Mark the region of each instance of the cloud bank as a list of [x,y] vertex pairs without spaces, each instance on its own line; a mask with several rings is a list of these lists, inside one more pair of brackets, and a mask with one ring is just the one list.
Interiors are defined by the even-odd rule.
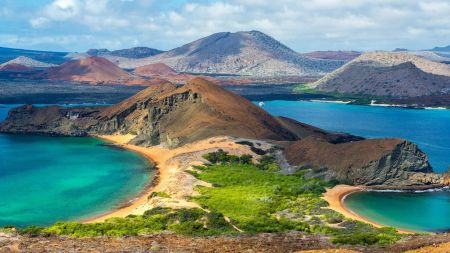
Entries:
[[389,50],[399,47],[418,49],[450,44],[450,2],[445,0],[420,0],[416,1],[404,0],[312,0],[308,1],[288,0],[269,1],[263,0],[195,1],[117,0],[40,0],[33,4],[17,4],[22,1],[0,0],[0,18],[3,24],[11,24],[0,27],[0,38],[8,38],[6,46],[18,46],[31,48],[46,45],[81,51],[91,48],[105,47],[113,49],[142,45],[163,49],[169,49],[213,33],[225,31],[259,30],[274,37],[297,51],[328,50],[364,50],[385,49]]

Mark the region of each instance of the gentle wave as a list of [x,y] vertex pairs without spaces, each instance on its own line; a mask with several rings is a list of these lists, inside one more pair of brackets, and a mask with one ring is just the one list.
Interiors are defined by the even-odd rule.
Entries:
[[400,193],[418,193],[435,192],[439,192],[450,191],[450,186],[446,186],[444,187],[436,188],[421,190],[409,190],[405,189],[403,190],[385,189],[365,189],[362,191],[371,192],[381,192]]

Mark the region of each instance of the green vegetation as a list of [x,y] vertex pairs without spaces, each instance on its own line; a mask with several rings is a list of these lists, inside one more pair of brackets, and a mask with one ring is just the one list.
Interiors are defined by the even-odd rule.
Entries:
[[303,94],[301,93],[316,94],[320,93],[320,92],[314,89],[314,85],[311,83],[305,83],[303,84],[298,84],[298,85],[294,87],[293,91],[296,93]]
[[[144,215],[140,216],[131,215],[125,218],[113,218],[101,223],[82,224],[75,222],[59,222],[47,228],[31,226],[17,232],[31,236],[40,235],[67,235],[75,237],[98,236],[122,236],[143,235],[168,231],[184,235],[194,235],[199,236],[241,233],[238,230],[248,233],[298,231],[309,233],[320,233],[330,235],[334,244],[356,244],[365,245],[378,243],[383,244],[396,242],[400,237],[393,228],[378,228],[356,221],[346,219],[340,214],[327,208],[328,203],[320,198],[326,187],[332,187],[333,183],[303,177],[304,171],[300,171],[293,175],[284,175],[277,172],[279,168],[274,157],[270,154],[261,156],[258,163],[254,164],[250,155],[239,156],[231,155],[222,150],[204,155],[204,157],[211,163],[205,166],[198,166],[190,173],[204,181],[211,183],[214,187],[198,187],[199,196],[192,197],[192,200],[200,204],[204,209],[184,209],[156,208],[146,211]],[[150,196],[170,197],[167,193],[157,192]],[[229,218],[228,222],[225,217]]]
[[158,197],[166,198],[170,198],[170,194],[169,194],[165,192],[152,192],[149,197],[149,198]]
[[[342,215],[330,209],[327,209],[328,203],[320,198],[326,187],[332,187],[332,183],[316,179],[308,179],[303,176],[303,170],[293,175],[284,175],[274,172],[279,170],[274,157],[270,155],[265,155],[261,157],[258,164],[238,163],[229,161],[240,161],[223,151],[207,154],[205,158],[215,158],[209,161],[214,163],[209,165],[196,167],[199,172],[194,174],[201,180],[212,183],[215,187],[197,187],[201,195],[192,199],[199,203],[206,209],[223,214],[230,218],[232,224],[247,233],[270,232],[281,232],[291,230],[329,234],[333,236],[333,242],[343,244],[357,244],[392,243],[399,239],[399,235],[391,228],[378,229],[364,223],[344,219]],[[330,224],[337,225],[341,228],[331,227]],[[278,169],[270,169],[275,164]]]
[[83,224],[76,222],[58,222],[51,226],[46,228],[33,226],[20,230],[20,233],[32,236],[40,234],[48,235],[52,234],[61,235],[69,235],[75,237],[106,236],[125,236],[140,235],[158,233],[165,231],[169,231],[184,235],[205,235],[228,234],[234,233],[233,229],[228,222],[226,222],[222,214],[211,212],[207,212],[198,208],[188,209],[155,208],[145,212],[143,216],[137,216],[131,215],[125,218],[111,218],[104,222],[98,223]]
[[353,101],[349,104],[366,105],[370,104],[373,99],[379,102],[389,101],[389,97],[376,96],[364,94],[351,94],[347,93],[329,92],[325,92],[316,90],[311,82],[306,84],[300,84],[295,87],[293,91],[298,94],[306,94],[321,95],[325,98],[330,100],[336,100]]

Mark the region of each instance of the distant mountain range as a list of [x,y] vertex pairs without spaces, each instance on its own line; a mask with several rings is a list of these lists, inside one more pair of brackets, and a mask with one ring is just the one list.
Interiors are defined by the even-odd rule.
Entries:
[[163,51],[156,49],[145,47],[132,47],[134,48],[125,49],[110,51],[107,49],[91,49],[86,52],[88,56],[114,56],[128,58],[143,58],[153,56],[161,53],[165,51]]
[[[319,78],[339,68],[348,62],[361,55],[361,52],[353,51],[318,51],[301,54],[296,52],[273,38],[259,31],[243,31],[234,33],[226,32],[216,33],[176,48],[165,52],[157,49],[145,47],[136,47],[118,50],[98,49],[90,49],[86,53],[66,52],[53,52],[29,50],[6,48],[0,48],[0,63],[13,63],[15,64],[3,69],[17,72],[30,70],[29,68],[42,68],[65,63],[74,60],[80,60],[94,56],[104,58],[121,68],[132,70],[145,78],[177,77],[171,81],[178,82],[184,73],[188,76],[192,74],[200,74],[230,76],[239,76],[243,78],[264,78],[269,79],[282,77]],[[418,56],[435,62],[450,63],[450,54],[447,47],[436,47],[431,51],[409,51],[405,49],[400,49],[405,53]],[[162,66],[166,66],[178,74],[150,75],[148,74]],[[105,75],[100,74],[98,82],[103,82]],[[98,75],[93,75],[83,79],[91,80]],[[78,73],[76,79],[82,79]]]
[[433,62],[407,53],[389,52],[370,52],[364,54],[324,77],[315,83],[316,87],[320,91],[380,96],[397,97],[414,97],[436,95],[446,95],[450,94],[450,65]]
[[40,51],[34,50],[18,49],[12,48],[0,47],[0,63],[4,63],[8,61],[12,60],[18,57],[23,56],[34,59],[35,60],[53,64],[60,64],[65,62],[69,59],[66,58],[67,52],[60,52]]
[[138,59],[110,59],[123,68],[134,68],[154,63],[164,63],[179,72],[217,74],[261,76],[312,76],[323,75],[343,65],[346,61],[317,59],[307,57],[296,52],[269,36],[261,32],[255,31],[230,33],[226,32],[214,34],[160,54],[151,57]]
[[30,68],[46,68],[50,67],[57,66],[57,65],[40,61],[24,56],[20,56],[16,58],[1,64],[1,66],[14,65],[19,65]]
[[442,47],[435,47],[432,49],[431,50],[431,51],[446,52],[450,52],[450,45]]
[[361,52],[355,51],[313,51],[315,52],[304,53],[303,55],[308,57],[321,59],[338,60],[349,61],[354,59],[362,54]]

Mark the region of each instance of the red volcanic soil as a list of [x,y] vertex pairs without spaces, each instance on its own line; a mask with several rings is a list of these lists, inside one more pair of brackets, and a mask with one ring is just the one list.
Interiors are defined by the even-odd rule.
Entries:
[[101,57],[90,57],[82,59],[67,62],[57,67],[50,68],[43,72],[39,77],[52,80],[67,80],[85,82],[96,84],[107,83],[145,85],[145,80],[140,80],[135,77],[106,59]]
[[1,65],[0,66],[0,71],[18,72],[29,72],[34,71],[34,68],[28,67],[20,64],[14,63],[9,63],[11,64]]
[[349,61],[354,59],[361,55],[361,52],[353,51],[315,51],[313,52],[305,53],[302,55],[312,58],[324,59],[341,60],[347,60]]

